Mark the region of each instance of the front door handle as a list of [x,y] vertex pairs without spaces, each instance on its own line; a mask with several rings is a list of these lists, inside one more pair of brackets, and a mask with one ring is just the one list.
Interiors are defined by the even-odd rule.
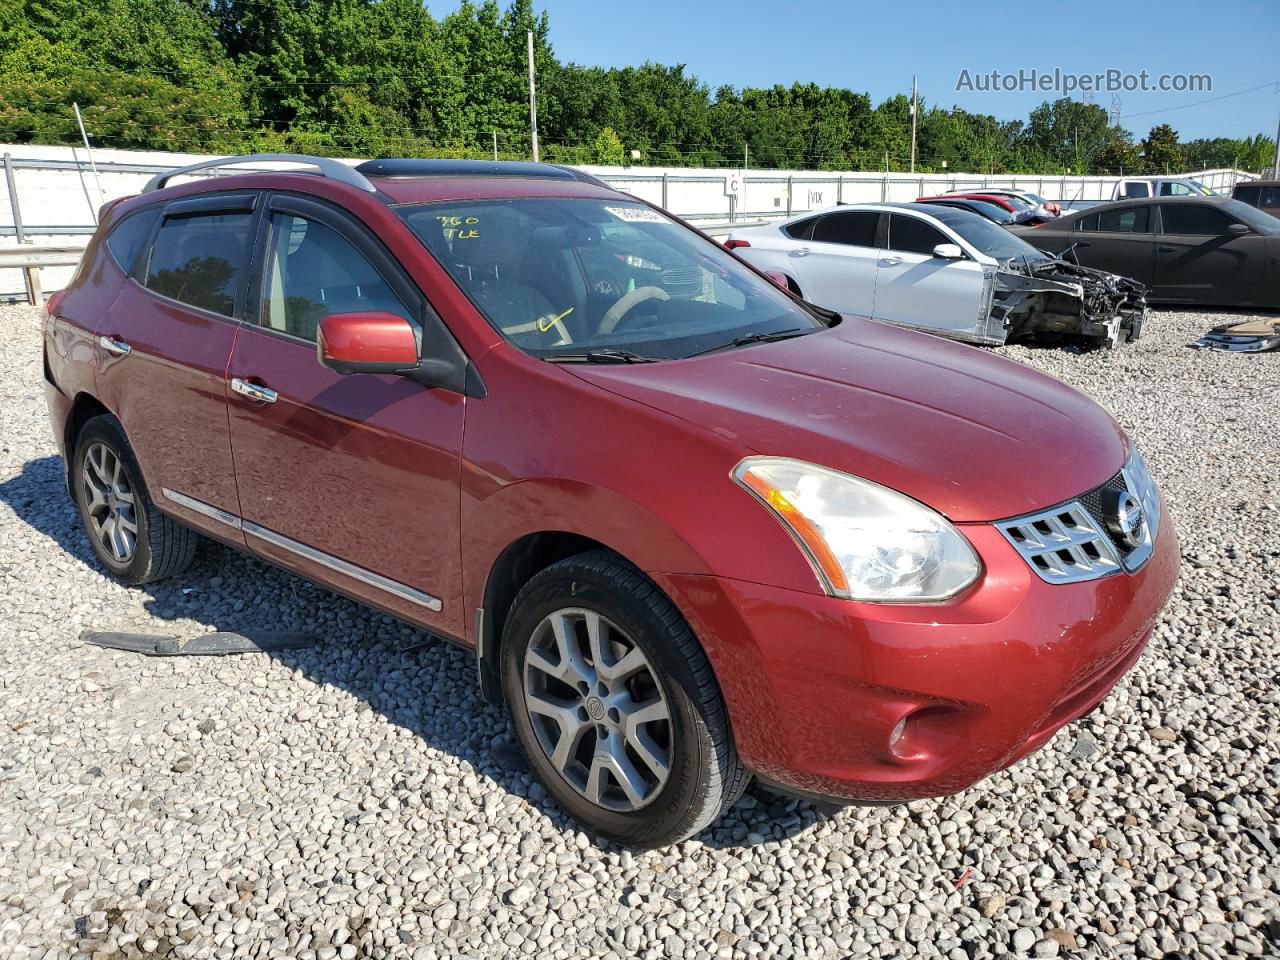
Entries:
[[253,400],[265,403],[274,403],[278,397],[277,392],[269,388],[248,382],[238,378],[233,378],[230,385],[233,391]]
[[789,254],[794,257],[801,257],[808,256],[811,252],[809,248],[805,247],[792,249]]
[[103,335],[99,337],[99,343],[101,347],[109,353],[113,355],[122,357],[128,355],[131,351],[130,345],[123,341]]
[[898,257],[885,257],[880,259],[880,263],[884,265],[897,265],[903,263],[902,258]]
[[1176,248],[1170,245],[1157,245],[1157,252],[1175,252]]

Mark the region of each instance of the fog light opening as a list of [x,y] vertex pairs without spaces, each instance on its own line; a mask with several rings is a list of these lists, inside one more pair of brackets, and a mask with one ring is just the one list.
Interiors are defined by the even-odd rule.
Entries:
[[935,704],[910,709],[897,720],[888,737],[887,744],[889,756],[898,763],[917,763],[945,754],[963,738],[963,711],[952,706]]

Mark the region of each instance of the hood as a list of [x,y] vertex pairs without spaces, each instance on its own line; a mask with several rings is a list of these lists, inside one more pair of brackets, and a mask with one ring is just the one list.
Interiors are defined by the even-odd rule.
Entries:
[[974,347],[864,319],[847,317],[835,327],[795,339],[740,348],[684,360],[624,366],[573,366],[572,372],[598,386],[703,427],[755,453],[791,457],[824,465],[882,484],[920,500],[955,521],[985,521],[1011,517],[1069,500],[1103,483],[1121,468],[1128,444],[1120,428],[1104,409],[1075,389],[1019,363]]

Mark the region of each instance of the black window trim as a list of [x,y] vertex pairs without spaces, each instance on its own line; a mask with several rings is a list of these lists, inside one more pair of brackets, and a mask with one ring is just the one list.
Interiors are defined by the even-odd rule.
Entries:
[[[259,202],[262,191],[252,191],[183,198],[164,204],[143,247],[144,255],[136,257],[128,278],[152,297],[208,318],[235,323],[243,322],[245,302],[250,283],[256,237],[259,231],[263,205]],[[147,287],[146,281],[157,238],[167,220],[201,215],[233,214],[253,212],[249,227],[250,242],[246,244],[245,261],[242,265],[242,278],[233,301],[232,315],[227,315],[173,298]]]
[[484,397],[485,390],[478,374],[465,352],[425,294],[399,261],[370,229],[342,208],[314,196],[284,191],[268,191],[266,202],[262,203],[251,249],[251,261],[245,285],[247,292],[242,322],[259,332],[303,345],[314,352],[316,342],[263,324],[262,307],[267,295],[266,287],[269,277],[267,266],[271,240],[271,221],[274,214],[292,215],[320,223],[334,230],[368,260],[417,321],[421,330],[421,357],[432,358],[448,368],[443,378],[436,376],[431,381],[468,396]]

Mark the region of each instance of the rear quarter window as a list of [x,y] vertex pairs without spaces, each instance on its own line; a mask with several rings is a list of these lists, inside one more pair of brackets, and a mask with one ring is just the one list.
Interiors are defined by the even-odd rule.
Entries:
[[107,236],[106,244],[111,256],[123,272],[127,275],[131,272],[144,245],[150,236],[159,212],[157,207],[139,211],[127,217],[114,227]]
[[817,217],[811,217],[806,219],[792,224],[783,228],[783,233],[794,239],[803,240],[809,240],[812,234],[813,229],[819,218]]

